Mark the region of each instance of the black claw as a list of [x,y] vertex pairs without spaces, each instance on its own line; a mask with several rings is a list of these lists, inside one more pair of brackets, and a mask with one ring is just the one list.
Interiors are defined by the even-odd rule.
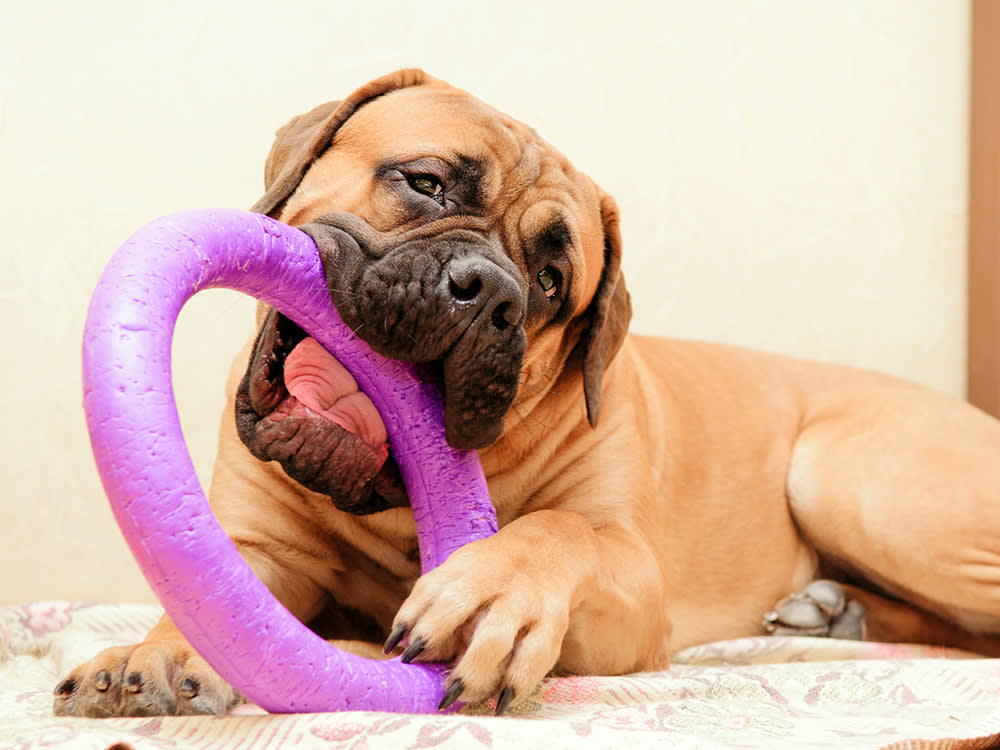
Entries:
[[102,670],[95,675],[95,688],[100,692],[105,692],[109,689],[111,682],[111,678],[109,672],[106,670]]
[[142,676],[137,672],[133,672],[126,676],[124,687],[126,691],[133,693],[139,693],[142,689]]
[[383,649],[383,653],[387,655],[391,653],[399,644],[405,635],[409,627],[404,623],[400,623],[394,627],[384,644]]
[[460,679],[456,679],[447,689],[438,707],[438,711],[445,711],[455,703],[464,691],[464,682]]
[[421,654],[426,649],[426,643],[423,638],[419,637],[412,641],[404,652],[401,658],[402,662],[407,664],[411,662]]
[[200,690],[200,684],[198,680],[189,676],[183,679],[178,690],[178,694],[185,699],[191,699],[197,696]]
[[501,716],[507,711],[514,697],[514,689],[509,686],[502,689],[498,697],[495,712],[495,716]]
[[72,694],[77,688],[76,680],[72,678],[67,678],[55,687],[54,694],[62,696]]

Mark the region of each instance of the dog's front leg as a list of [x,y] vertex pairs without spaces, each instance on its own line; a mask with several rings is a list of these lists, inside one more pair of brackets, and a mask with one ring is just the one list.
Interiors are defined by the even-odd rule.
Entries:
[[497,713],[523,697],[549,672],[612,674],[664,666],[668,657],[669,625],[663,607],[662,584],[655,561],[640,536],[618,525],[595,529],[582,515],[571,511],[541,510],[519,517],[490,538],[469,544],[455,552],[443,565],[421,578],[395,618],[393,630],[386,644],[387,652],[404,645],[403,660],[445,661],[454,662],[443,707],[457,700],[481,701],[498,691]]

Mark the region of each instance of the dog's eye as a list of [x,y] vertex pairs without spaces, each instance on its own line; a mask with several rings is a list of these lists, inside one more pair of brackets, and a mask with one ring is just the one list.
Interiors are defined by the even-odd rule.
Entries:
[[538,282],[546,297],[550,298],[556,294],[558,290],[558,282],[559,272],[551,266],[547,266],[537,273],[536,277]]
[[444,186],[438,178],[429,174],[407,175],[407,180],[411,188],[415,191],[428,196],[443,204],[444,200]]

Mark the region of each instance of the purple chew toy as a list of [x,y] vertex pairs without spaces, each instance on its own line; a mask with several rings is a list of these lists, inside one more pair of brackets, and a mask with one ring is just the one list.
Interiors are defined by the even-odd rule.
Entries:
[[443,666],[369,660],[336,650],[309,630],[280,605],[246,565],[210,511],[184,443],[171,385],[171,340],[176,319],[183,304],[199,290],[224,286],[246,292],[279,309],[339,358],[380,411],[415,514],[424,573],[441,563],[459,546],[497,531],[496,517],[476,452],[455,452],[445,443],[442,402],[437,387],[420,382],[414,365],[383,359],[351,333],[332,306],[316,247],[306,234],[262,215],[230,210],[201,210],[166,216],[137,231],[114,255],[95,290],[88,313],[83,352],[84,405],[96,463],[117,520],[143,572],[171,618],[200,654],[229,682],[251,700],[272,712],[320,712],[336,710],[434,711],[443,696]]

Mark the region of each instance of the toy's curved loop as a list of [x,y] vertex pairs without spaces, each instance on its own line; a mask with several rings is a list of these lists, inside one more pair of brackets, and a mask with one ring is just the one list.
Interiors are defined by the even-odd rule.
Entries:
[[443,407],[437,389],[418,380],[412,365],[379,358],[343,324],[332,305],[314,242],[304,233],[261,215],[231,210],[201,210],[166,216],[137,231],[115,254],[94,293],[89,310],[84,343],[84,403],[95,459],[117,520],[143,572],[175,624],[207,661],[249,699],[274,712],[311,712],[352,709],[421,712],[434,711],[443,694],[443,667],[366,660],[334,649],[294,618],[252,573],[212,515],[184,443],[171,384],[171,343],[176,318],[184,302],[203,288],[226,287],[243,291],[281,310],[340,359],[380,410],[416,516],[423,571],[433,568],[464,543],[493,534],[497,523],[476,453],[453,451],[444,440]]

